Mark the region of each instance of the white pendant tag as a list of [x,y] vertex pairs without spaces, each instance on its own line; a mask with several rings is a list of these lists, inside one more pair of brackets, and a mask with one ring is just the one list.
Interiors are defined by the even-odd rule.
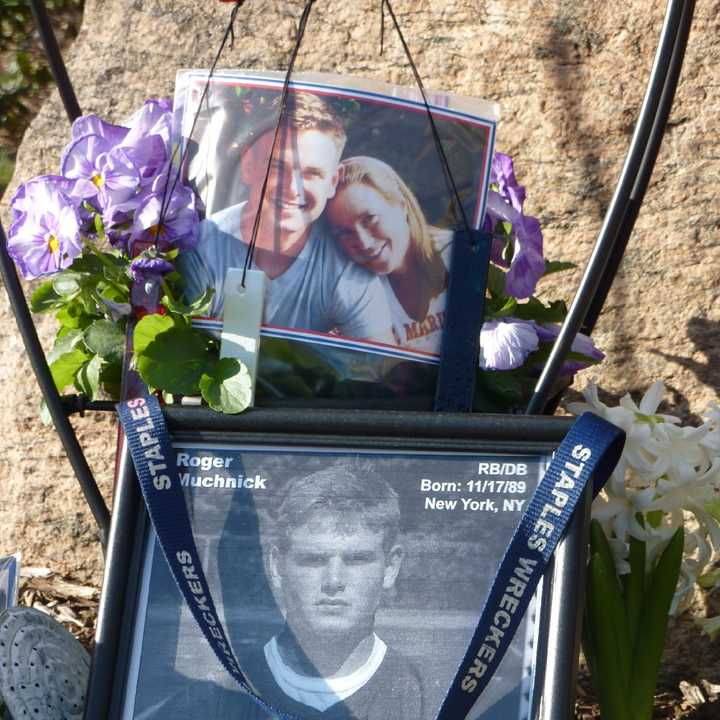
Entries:
[[252,381],[252,392],[250,405],[254,404],[257,369],[260,341],[260,330],[262,322],[267,279],[264,272],[260,270],[248,270],[245,279],[245,287],[242,287],[243,269],[229,268],[226,275],[222,333],[221,340],[220,357],[236,358],[246,365]]

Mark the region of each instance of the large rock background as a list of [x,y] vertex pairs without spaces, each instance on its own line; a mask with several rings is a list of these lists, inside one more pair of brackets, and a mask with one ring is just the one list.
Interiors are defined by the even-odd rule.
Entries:
[[[394,6],[426,85],[499,101],[503,113],[496,146],[514,157],[519,178],[529,189],[528,210],[542,219],[548,256],[585,265],[622,164],[651,65],[665,8],[662,2],[642,0],[635,2],[580,0],[445,0],[396,0]],[[720,381],[718,322],[720,318],[720,160],[717,125],[720,102],[720,1],[699,0],[681,83],[654,177],[620,272],[595,334],[609,358],[593,372],[611,395],[644,391],[657,377],[667,381],[670,404],[688,417],[697,416],[716,396]],[[103,566],[95,529],[56,437],[38,421],[39,395],[6,299],[2,297],[0,392],[2,399],[0,442],[0,554],[21,548],[28,563],[45,565],[99,583]],[[172,95],[176,67],[208,67],[217,47],[231,6],[192,0],[87,0],[83,30],[66,58],[83,110],[119,122],[147,97]],[[384,56],[379,56],[379,4],[373,0],[316,2],[297,69],[338,72],[413,84],[401,49],[388,23]],[[248,2],[240,14],[234,48],[227,51],[220,66],[280,69],[286,65],[302,1]],[[7,202],[18,180],[57,169],[60,151],[69,134],[58,93],[53,93],[28,131],[19,153],[15,180],[4,200],[3,221],[7,228]],[[76,421],[89,458],[106,495],[110,496],[116,430],[109,419],[96,417]],[[571,298],[579,276],[570,272],[548,289],[547,295]],[[46,344],[52,336],[52,322],[37,321]]]

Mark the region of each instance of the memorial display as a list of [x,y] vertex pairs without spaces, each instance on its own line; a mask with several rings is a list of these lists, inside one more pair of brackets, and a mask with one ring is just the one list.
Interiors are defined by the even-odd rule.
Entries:
[[[196,540],[219,615],[244,673],[259,695],[274,707],[297,717],[405,717],[417,720],[434,719],[471,636],[496,566],[550,458],[548,451],[450,452],[431,448],[439,441],[407,442],[407,450],[385,450],[371,445],[333,447],[325,437],[304,445],[293,437],[288,445],[178,441],[173,448]],[[252,700],[238,690],[207,644],[172,578],[150,527],[137,538],[139,573],[125,602],[131,637],[118,664],[126,674],[116,679],[114,714],[116,718],[207,717],[267,718]],[[490,720],[531,718],[538,634],[546,631],[535,603],[487,691],[470,717]]]

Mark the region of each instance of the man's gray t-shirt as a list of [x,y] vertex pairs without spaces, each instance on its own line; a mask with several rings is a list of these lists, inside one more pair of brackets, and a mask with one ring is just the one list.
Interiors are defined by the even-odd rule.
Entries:
[[[304,247],[285,272],[273,279],[268,278],[263,322],[268,325],[325,332],[334,330],[347,337],[370,339],[381,342],[392,342],[388,303],[378,278],[350,260],[337,245],[327,229],[322,219],[313,224]],[[208,287],[216,288],[210,314],[215,317],[222,317],[225,277],[228,268],[243,268],[248,245],[241,235],[240,222],[244,202],[216,213],[201,223],[198,245],[193,250],[182,253],[178,259],[178,269],[185,281],[185,295],[188,301],[195,299]]]

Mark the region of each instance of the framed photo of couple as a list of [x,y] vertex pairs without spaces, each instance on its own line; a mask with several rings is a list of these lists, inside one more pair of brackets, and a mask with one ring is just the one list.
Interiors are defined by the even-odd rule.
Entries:
[[[175,134],[188,155],[183,171],[195,190],[204,215],[196,248],[181,254],[178,263],[188,300],[194,300],[210,287],[215,293],[207,315],[196,322],[212,330],[222,326],[226,273],[229,268],[243,268],[257,219],[253,266],[266,272],[267,280],[257,392],[259,398],[392,397],[432,394],[443,326],[453,228],[461,226],[460,214],[446,178],[425,105],[418,90],[334,76],[300,74],[292,80],[264,193],[263,186],[278,121],[284,76],[280,73],[222,71],[208,79],[206,71],[181,71],[177,77]],[[428,102],[467,219],[477,229],[483,220],[498,111],[494,104],[443,93],[429,93]]]
[[[277,709],[301,720],[434,720],[474,630],[496,568],[527,502],[570,423],[564,418],[496,418],[472,414],[454,419],[453,436],[428,413],[321,411],[257,409],[233,419],[234,431],[219,431],[182,408],[167,409],[180,481],[186,495],[196,541],[217,609],[245,675],[261,697]],[[114,590],[100,610],[97,647],[89,688],[88,713],[114,720],[225,720],[270,720],[271,716],[238,690],[210,649],[172,578],[137,491],[134,473],[121,472],[105,587]],[[467,720],[570,720],[579,604],[575,585],[584,565],[582,512],[577,517],[496,675]]]

